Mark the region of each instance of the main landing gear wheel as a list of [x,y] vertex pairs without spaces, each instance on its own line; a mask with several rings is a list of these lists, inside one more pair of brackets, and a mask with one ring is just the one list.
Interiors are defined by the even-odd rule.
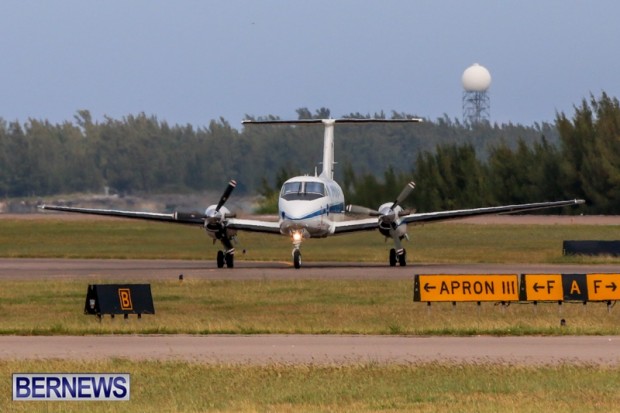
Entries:
[[391,250],[390,248],[389,259],[389,263],[391,267],[397,266],[396,265],[397,259],[396,255],[396,251],[393,247]]
[[234,266],[234,254],[227,253],[226,255],[225,253],[225,258],[226,266],[229,268],[233,268]]
[[404,249],[402,254],[398,256],[399,265],[402,266],[406,266],[406,249],[405,251]]
[[217,254],[217,267],[219,268],[223,268],[225,262],[224,253],[223,251],[218,251]]
[[294,267],[295,269],[299,269],[301,266],[301,254],[299,250],[295,250],[293,253],[293,259]]
[[218,268],[223,268],[225,264],[228,268],[233,268],[234,266],[234,254],[226,253],[222,251],[218,251],[217,256],[217,260],[216,258]]

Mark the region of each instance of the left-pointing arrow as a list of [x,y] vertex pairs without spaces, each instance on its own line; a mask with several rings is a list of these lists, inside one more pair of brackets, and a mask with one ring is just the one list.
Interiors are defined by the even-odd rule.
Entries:
[[427,293],[428,292],[431,290],[436,289],[436,286],[432,286],[428,283],[424,285],[424,289]]

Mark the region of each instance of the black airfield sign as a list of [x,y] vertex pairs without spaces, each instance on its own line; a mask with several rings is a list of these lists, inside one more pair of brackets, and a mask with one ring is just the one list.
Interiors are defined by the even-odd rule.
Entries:
[[136,314],[140,317],[143,314],[155,314],[150,284],[98,284],[88,286],[84,310],[84,314],[93,314],[99,316],[107,314],[114,316],[116,314]]
[[562,280],[563,294],[563,301],[588,301],[588,292],[586,279],[587,275],[585,274],[563,274]]

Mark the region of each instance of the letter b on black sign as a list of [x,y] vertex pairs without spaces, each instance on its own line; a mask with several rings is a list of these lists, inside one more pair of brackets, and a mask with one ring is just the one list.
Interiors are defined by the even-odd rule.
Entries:
[[88,287],[84,311],[85,314],[94,314],[100,316],[106,314],[139,314],[155,314],[150,284],[106,284],[104,285],[89,285]]

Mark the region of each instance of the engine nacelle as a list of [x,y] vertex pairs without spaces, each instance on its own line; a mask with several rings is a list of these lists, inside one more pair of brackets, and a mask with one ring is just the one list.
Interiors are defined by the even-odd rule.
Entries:
[[215,221],[223,219],[226,217],[230,217],[233,215],[230,210],[229,210],[224,206],[220,207],[219,211],[216,210],[217,206],[218,205],[214,204],[207,207],[205,211],[205,215],[207,218],[207,220]]
[[379,219],[379,229],[382,235],[389,237],[397,236],[401,239],[406,236],[407,230],[407,225],[402,222],[399,217],[403,214],[404,211],[399,204],[392,209],[393,203],[383,203],[378,209],[380,214]]
[[210,205],[205,211],[205,217],[204,226],[208,235],[214,239],[221,239],[224,237],[230,239],[237,234],[236,230],[229,229],[226,227],[227,219],[235,216],[235,214],[233,213],[224,206],[220,207],[219,211],[216,210],[217,205]]

